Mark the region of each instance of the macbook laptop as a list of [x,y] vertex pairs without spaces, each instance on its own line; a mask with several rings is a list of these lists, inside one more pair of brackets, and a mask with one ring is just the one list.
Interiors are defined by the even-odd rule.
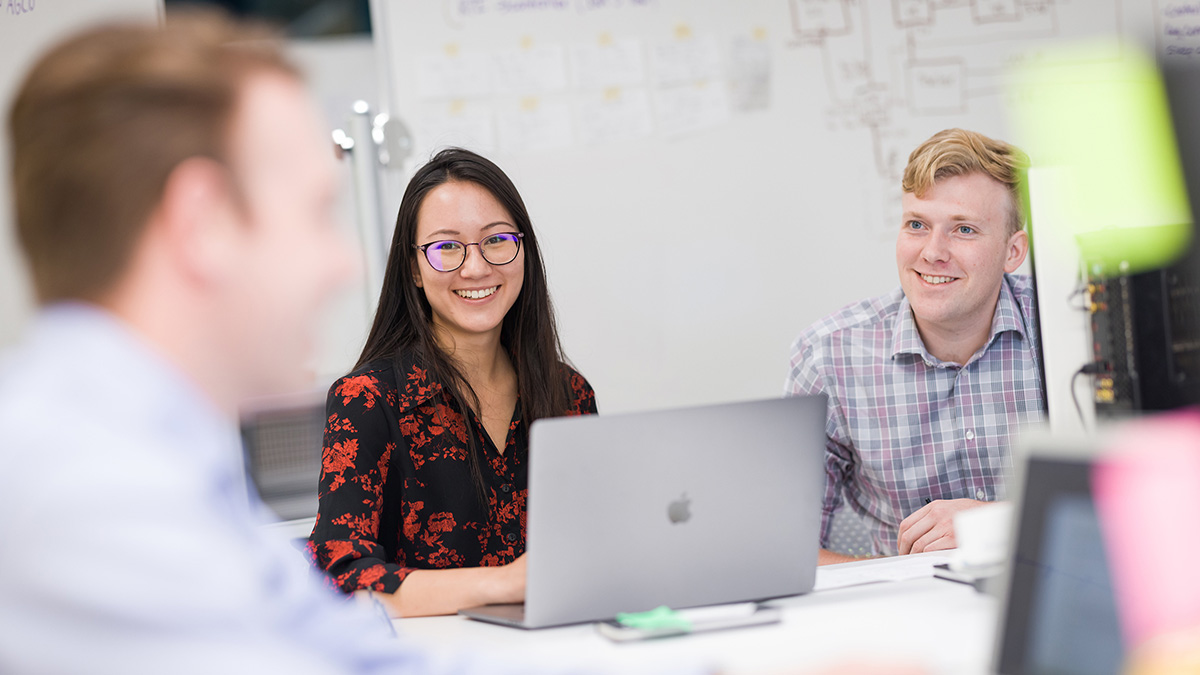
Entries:
[[664,605],[674,609],[794,595],[811,591],[815,579],[824,484],[825,396],[767,400],[644,413],[546,419],[535,422],[530,431],[527,588],[525,604],[484,606],[460,611],[470,618],[528,628],[612,619],[617,613],[645,611]]

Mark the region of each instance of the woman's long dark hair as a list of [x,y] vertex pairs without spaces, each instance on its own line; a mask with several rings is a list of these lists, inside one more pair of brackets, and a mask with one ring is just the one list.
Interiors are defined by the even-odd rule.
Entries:
[[424,199],[434,188],[452,181],[472,182],[484,188],[503,205],[521,234],[525,250],[523,287],[502,322],[501,343],[515,368],[522,423],[527,425],[540,418],[565,415],[569,405],[569,382],[537,238],[522,198],[507,175],[491,161],[466,149],[451,148],[440,151],[412,177],[404,194],[398,214],[376,315],[355,369],[378,359],[398,360],[402,353],[411,353],[449,395],[467,422],[468,463],[482,509],[487,513],[487,491],[480,466],[483,444],[471,419],[479,412],[478,397],[453,357],[442,350],[436,342],[431,308],[422,289],[413,281],[417,263],[422,265],[416,245],[417,217]]

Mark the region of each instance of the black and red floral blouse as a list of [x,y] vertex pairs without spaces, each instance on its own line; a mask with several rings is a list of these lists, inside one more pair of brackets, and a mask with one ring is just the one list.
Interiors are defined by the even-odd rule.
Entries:
[[[439,385],[411,358],[371,362],[335,383],[328,394],[318,517],[309,542],[316,561],[344,592],[365,589],[394,593],[413,569],[495,566],[512,562],[525,551],[528,437],[518,401],[503,454],[499,453],[475,414],[465,419]],[[489,506],[484,510],[468,464],[466,423],[474,424],[484,455],[480,464]],[[594,391],[582,376],[569,368],[571,399],[569,415],[596,413]]]

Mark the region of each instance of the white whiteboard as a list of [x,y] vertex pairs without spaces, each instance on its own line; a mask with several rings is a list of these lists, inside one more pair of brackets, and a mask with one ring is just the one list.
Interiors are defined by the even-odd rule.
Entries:
[[[895,287],[894,232],[899,225],[899,175],[911,149],[935,131],[957,125],[1005,138],[1003,67],[1070,39],[1117,35],[1145,43],[1200,44],[1179,26],[1198,20],[1169,0],[449,0],[375,2],[375,27],[386,58],[392,115],[402,117],[417,135],[418,161],[440,144],[461,144],[483,151],[505,167],[526,199],[543,245],[566,352],[597,389],[601,410],[610,412],[779,395],[785,377],[789,345],[805,326],[842,305]],[[413,166],[390,177],[390,214]]]
[[0,136],[0,215],[0,347],[13,342],[33,311],[32,291],[15,241],[8,146],[8,113],[14,94],[32,63],[45,49],[72,32],[102,20],[130,18],[151,21],[159,20],[163,10],[163,0],[2,0],[0,4],[0,51],[5,65],[0,71],[0,108],[3,120],[3,132]]

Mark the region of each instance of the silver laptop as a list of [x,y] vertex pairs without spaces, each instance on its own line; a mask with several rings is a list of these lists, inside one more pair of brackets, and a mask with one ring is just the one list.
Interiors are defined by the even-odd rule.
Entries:
[[528,628],[612,619],[617,613],[646,611],[662,605],[676,608],[765,599],[810,592],[815,580],[824,476],[825,396],[765,400],[658,412],[548,419],[535,422],[530,431],[527,592],[525,604],[484,606],[460,611],[470,618]]

